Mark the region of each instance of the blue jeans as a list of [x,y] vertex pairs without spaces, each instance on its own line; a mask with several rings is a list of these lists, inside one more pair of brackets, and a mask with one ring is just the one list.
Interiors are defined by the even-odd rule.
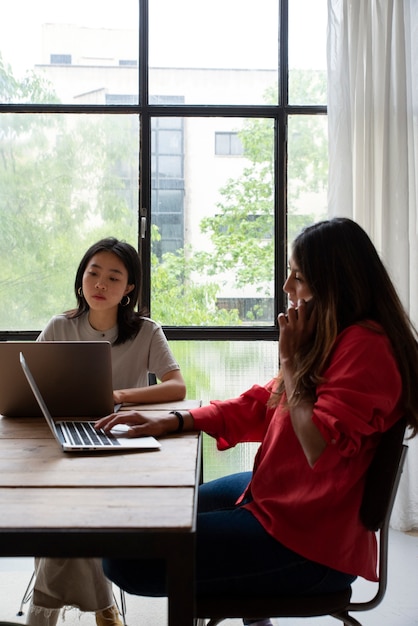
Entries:
[[[224,477],[201,485],[199,491],[196,542],[196,594],[239,594],[264,595],[317,594],[345,589],[355,580],[355,576],[345,574],[311,561],[288,549],[268,534],[252,514],[244,508],[234,505],[237,499],[245,489],[251,477],[251,471]],[[134,595],[155,596],[166,596],[164,561],[159,560],[129,559],[104,559],[103,565],[106,576],[124,590]]]

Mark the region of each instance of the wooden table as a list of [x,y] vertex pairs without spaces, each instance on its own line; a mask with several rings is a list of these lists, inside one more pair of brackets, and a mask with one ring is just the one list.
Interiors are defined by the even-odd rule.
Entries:
[[[192,626],[194,613],[194,554],[197,488],[200,468],[200,438],[195,432],[161,438],[162,449],[158,451],[103,453],[65,453],[59,448],[42,418],[0,418],[0,555],[5,556],[92,557],[161,558],[166,560],[170,626]],[[188,408],[183,401],[180,408]]]

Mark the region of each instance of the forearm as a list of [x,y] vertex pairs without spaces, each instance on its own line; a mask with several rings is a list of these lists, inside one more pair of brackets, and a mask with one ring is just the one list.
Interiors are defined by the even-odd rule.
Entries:
[[172,434],[196,430],[193,417],[189,412],[185,410],[173,411],[163,414],[156,418],[151,418],[148,420],[145,412],[141,414],[145,419],[144,423],[138,427],[143,429],[146,428],[150,431],[146,434],[151,434],[159,436]]
[[157,403],[183,400],[186,394],[186,387],[184,382],[175,379],[171,379],[160,383],[146,387],[114,390],[114,402],[139,404]]
[[[293,428],[311,468],[321,455],[326,446],[326,443],[317,427],[312,420],[314,403],[311,401],[302,401],[296,405],[289,408],[290,416]],[[294,392],[293,369],[290,361],[284,361],[281,367],[286,391],[286,395],[289,399]]]

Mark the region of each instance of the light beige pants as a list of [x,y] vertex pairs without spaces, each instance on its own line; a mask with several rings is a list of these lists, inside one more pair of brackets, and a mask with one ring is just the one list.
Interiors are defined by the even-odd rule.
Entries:
[[32,602],[29,609],[26,623],[31,626],[55,626],[58,619],[60,608],[67,606],[75,607],[83,611],[94,612],[103,610],[113,605],[113,595],[111,583],[105,576],[103,572],[101,559],[89,559],[83,558],[65,559],[45,558],[35,558],[35,569],[36,575]]

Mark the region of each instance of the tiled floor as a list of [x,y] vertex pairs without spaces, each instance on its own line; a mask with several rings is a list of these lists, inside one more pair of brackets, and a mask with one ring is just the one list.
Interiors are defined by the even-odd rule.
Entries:
[[[418,626],[418,536],[390,530],[389,564],[389,579],[387,593],[382,603],[375,610],[357,614],[364,626]],[[0,620],[9,620],[25,624],[25,616],[21,617],[16,616],[26,586],[29,580],[33,567],[33,560],[29,558],[20,559],[2,558],[0,562]],[[141,598],[127,595],[127,622],[129,626],[165,626],[167,622],[167,603],[165,599]],[[95,620],[93,614],[81,614],[75,610],[65,612],[64,621],[60,618],[59,625],[70,626],[94,626]],[[339,625],[332,617],[308,619],[283,619],[280,623],[289,626],[306,626],[310,623],[320,626]],[[354,585],[354,599],[365,599],[373,594],[374,585],[358,579]],[[240,620],[225,621],[225,626],[242,624]]]

